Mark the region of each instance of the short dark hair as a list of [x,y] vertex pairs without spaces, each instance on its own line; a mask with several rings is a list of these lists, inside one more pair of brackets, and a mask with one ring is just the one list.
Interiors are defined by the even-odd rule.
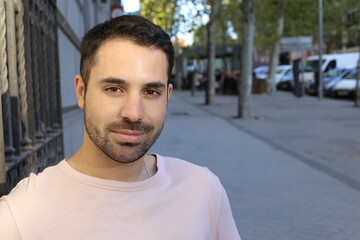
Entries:
[[86,33],[82,40],[80,51],[81,55],[80,68],[80,73],[84,81],[85,86],[86,88],[90,75],[91,68],[95,65],[95,58],[97,52],[105,41],[115,39],[122,39],[129,40],[141,46],[149,47],[153,46],[161,50],[166,54],[168,63],[168,84],[174,63],[174,49],[168,34],[157,25],[143,17],[135,15],[124,15],[119,17],[114,18],[96,26]]

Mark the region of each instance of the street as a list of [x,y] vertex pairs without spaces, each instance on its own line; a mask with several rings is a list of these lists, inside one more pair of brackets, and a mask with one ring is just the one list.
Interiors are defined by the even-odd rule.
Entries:
[[169,110],[163,133],[151,150],[160,154],[178,157],[208,168],[218,175],[228,194],[232,206],[233,214],[242,238],[247,240],[272,239],[360,239],[360,177],[358,173],[360,169],[360,152],[359,148],[360,124],[360,109],[353,108],[351,101],[326,99],[321,102],[312,97],[296,98],[288,92],[278,92],[271,96],[252,96],[251,106],[254,119],[248,120],[235,119],[237,98],[233,96],[216,96],[213,106],[203,106],[204,97],[202,93],[196,93],[196,97],[190,97],[190,92],[175,92],[169,104]]

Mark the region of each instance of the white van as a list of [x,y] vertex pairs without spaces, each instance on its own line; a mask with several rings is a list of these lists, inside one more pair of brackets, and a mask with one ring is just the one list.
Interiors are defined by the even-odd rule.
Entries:
[[[359,59],[359,54],[358,52],[356,53],[346,53],[330,54],[326,54],[322,56],[322,61],[321,70],[322,72],[326,72],[334,68],[353,68],[357,66],[357,63]],[[314,72],[318,71],[319,65],[319,57],[320,56],[317,55],[313,56],[309,56],[306,61],[304,69],[304,78],[305,82],[315,79]]]
[[279,65],[276,67],[275,80],[275,84],[278,85],[286,74],[288,74],[291,70],[292,72],[292,65]]

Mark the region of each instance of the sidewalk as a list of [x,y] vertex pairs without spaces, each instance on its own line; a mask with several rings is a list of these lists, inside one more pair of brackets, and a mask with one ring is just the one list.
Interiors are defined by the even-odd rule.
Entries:
[[190,94],[183,92],[178,94],[189,103],[200,106],[209,113],[227,120],[232,124],[251,135],[304,161],[317,167],[321,170],[333,171],[333,175],[339,174],[339,178],[348,178],[347,182],[356,181],[360,190],[360,108],[354,108],[352,101],[324,98],[321,102],[315,97],[306,96],[302,98],[297,98],[289,92],[278,91],[273,96],[263,95],[253,95],[251,98],[251,111],[254,119],[248,120],[233,119],[237,112],[237,102],[238,100],[236,96],[216,96],[214,105],[208,106],[203,106],[204,98],[203,93],[198,93],[196,97],[188,97]]
[[161,154],[179,157],[206,167],[218,175],[226,189],[232,204],[233,212],[242,238],[248,240],[255,239],[360,239],[360,180],[358,175],[360,168],[359,149],[360,109],[353,109],[350,101],[324,101],[319,103],[315,98],[308,97],[298,99],[285,92],[280,92],[273,96],[253,96],[252,101],[253,116],[257,116],[257,120],[241,120],[232,118],[236,113],[237,98],[233,96],[216,97],[215,104],[211,106],[202,105],[204,98],[203,93],[199,93],[194,97],[190,97],[190,92],[175,92],[170,102],[168,115],[164,130],[153,150]]

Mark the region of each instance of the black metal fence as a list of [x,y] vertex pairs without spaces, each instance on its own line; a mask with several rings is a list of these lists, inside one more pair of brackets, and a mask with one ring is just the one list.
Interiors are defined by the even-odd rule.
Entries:
[[0,131],[0,196],[7,193],[23,178],[27,176],[32,172],[36,173],[43,170],[47,166],[57,164],[63,157],[63,151],[60,87],[58,55],[56,11],[56,3],[52,0],[0,0],[0,83],[1,91],[0,128],[4,131]]

